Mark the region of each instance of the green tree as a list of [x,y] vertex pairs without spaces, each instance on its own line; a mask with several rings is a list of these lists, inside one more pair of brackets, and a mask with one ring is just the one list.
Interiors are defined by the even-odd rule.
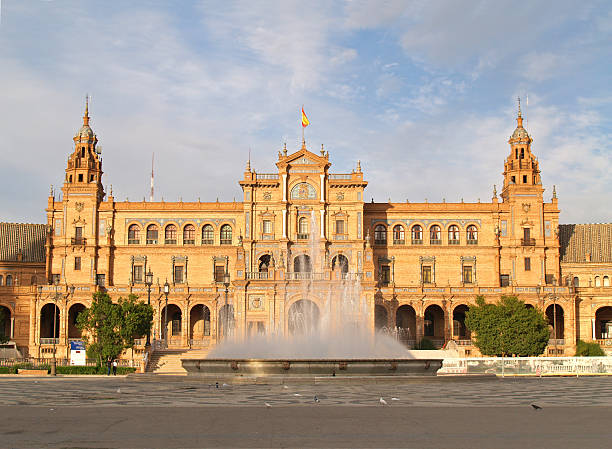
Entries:
[[524,303],[515,296],[502,296],[498,303],[485,303],[484,297],[478,295],[475,307],[473,305],[466,314],[466,325],[471,331],[475,332],[474,343],[484,355],[495,356],[515,355],[520,356],[536,356],[542,354],[548,343],[550,335],[546,318],[542,312],[534,308],[527,308]]
[[580,339],[579,339],[577,343],[575,356],[586,356],[593,357],[606,356],[606,354],[598,343],[594,342],[586,342]]
[[91,307],[81,312],[77,318],[77,325],[84,333],[88,357],[98,359],[100,363],[109,358],[117,358],[123,350],[133,347],[135,338],[145,334],[149,331],[152,325],[153,309],[150,305],[138,302],[136,295],[131,295],[126,299],[120,298],[118,303],[113,303],[109,295],[104,292],[98,292],[93,295],[93,299]]

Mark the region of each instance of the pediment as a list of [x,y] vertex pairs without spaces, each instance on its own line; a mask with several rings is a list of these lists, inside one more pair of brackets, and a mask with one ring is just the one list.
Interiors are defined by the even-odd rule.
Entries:
[[278,167],[290,165],[293,166],[309,166],[313,168],[316,167],[323,167],[330,164],[329,163],[328,159],[322,156],[313,153],[304,148],[290,155],[283,157],[277,164]]

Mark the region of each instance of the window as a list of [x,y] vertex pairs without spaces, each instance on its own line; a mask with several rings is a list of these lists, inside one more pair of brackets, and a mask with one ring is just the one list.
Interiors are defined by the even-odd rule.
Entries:
[[451,245],[459,245],[460,243],[460,237],[459,230],[458,226],[454,225],[451,225],[448,230],[448,244]]
[[142,283],[143,281],[143,265],[134,265],[133,268],[133,282],[136,283]]
[[208,224],[202,228],[202,244],[205,245],[213,245],[214,243],[214,233],[212,225]]
[[177,242],[177,227],[173,224],[171,224],[165,227],[165,244],[170,244],[175,245]]
[[221,227],[220,236],[220,244],[223,245],[231,245],[232,243],[232,230],[231,226],[226,224]]
[[441,243],[441,230],[440,226],[436,225],[432,225],[430,229],[430,244],[433,245],[440,245]]
[[477,245],[478,243],[478,231],[476,226],[474,225],[469,225],[466,232],[467,242],[468,245]]
[[8,274],[10,275],[6,275],[6,286],[12,286],[13,284],[13,279],[12,275]]
[[387,285],[389,284],[391,280],[391,276],[390,267],[389,265],[381,265],[380,268],[380,274],[379,272],[380,280],[382,285]]
[[75,236],[73,242],[73,244],[77,245],[81,245],[85,244],[85,241],[83,237],[83,228],[79,226],[75,227]]
[[411,230],[412,242],[412,244],[422,244],[423,242],[423,231],[421,226],[419,225],[414,225]]
[[523,175],[523,183],[526,184],[527,182],[527,175]]
[[545,282],[547,285],[551,285],[555,284],[555,278],[554,274],[546,274],[545,277]]
[[298,234],[297,238],[300,239],[308,239],[309,235],[308,234],[309,230],[308,227],[308,219],[305,217],[300,217],[298,221]]
[[530,228],[523,228],[523,233],[522,246],[534,246],[535,244],[535,239],[531,238],[530,233]]
[[103,287],[105,286],[105,274],[97,274],[96,277],[96,285]]
[[579,287],[579,277],[575,276],[573,279],[573,286],[575,287]]
[[463,266],[463,283],[467,284],[471,284],[473,281],[473,267],[471,266]]
[[3,277],[4,276],[0,275],[0,286],[4,285],[3,284]]
[[344,225],[344,220],[336,220],[336,234],[345,234]]
[[272,234],[272,221],[270,220],[263,220],[262,226],[262,230],[263,234]]
[[400,225],[396,225],[393,229],[393,241],[394,245],[400,245],[405,244],[405,236],[404,227]]
[[83,182],[83,174],[78,174],[78,182]]
[[128,231],[128,244],[140,244],[140,229],[138,225],[134,224],[133,224],[129,226]]
[[511,179],[511,183],[514,184],[515,184],[515,176],[512,176]]
[[601,280],[600,276],[595,276],[595,280],[594,278],[595,283],[595,287],[601,287]]
[[195,243],[195,228],[193,225],[189,224],[184,227],[183,234],[183,244],[186,245],[194,245]]
[[428,265],[423,265],[422,268],[422,283],[426,284],[427,283],[432,283],[432,267]]
[[609,287],[610,285],[610,278],[608,276],[604,276],[603,279],[603,286],[605,287]]
[[530,271],[531,269],[531,262],[529,257],[525,257],[527,258],[524,258],[524,270],[526,271]]
[[377,245],[386,245],[387,243],[387,234],[386,227],[383,225],[378,224],[375,228],[374,235],[374,243]]
[[500,286],[503,287],[508,287],[510,284],[510,275],[508,274],[500,274]]
[[215,269],[214,274],[215,278],[215,282],[219,282],[221,283],[224,281],[225,267],[224,265],[215,265]]
[[174,283],[176,284],[180,284],[184,282],[183,276],[184,272],[183,266],[181,265],[175,265],[174,268]]
[[[61,280],[61,275],[59,274],[53,274],[52,277],[52,283],[55,284],[59,284]],[[8,281],[8,275],[7,277],[7,283]]]
[[81,257],[75,257],[74,260],[74,270],[76,271],[80,271],[81,269]]
[[158,228],[156,225],[152,224],[147,227],[146,234],[147,244],[157,244],[158,242]]

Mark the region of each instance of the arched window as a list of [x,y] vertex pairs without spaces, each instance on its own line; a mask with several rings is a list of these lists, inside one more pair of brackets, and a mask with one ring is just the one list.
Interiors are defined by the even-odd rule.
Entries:
[[608,276],[604,276],[603,279],[603,286],[605,287],[609,287],[610,285],[610,278]]
[[376,225],[374,233],[374,243],[377,245],[386,245],[387,243],[387,230],[385,226],[380,224]]
[[12,286],[13,284],[13,279],[12,275],[6,275],[6,286]]
[[189,224],[184,227],[183,234],[183,244],[186,245],[194,245],[195,243],[195,228],[193,225]]
[[430,227],[430,245],[440,245],[441,243],[441,229],[439,225],[434,225]]
[[298,221],[298,234],[297,238],[300,239],[309,239],[308,218],[306,217],[300,217]]
[[393,241],[394,245],[401,245],[405,243],[405,240],[404,227],[400,225],[396,225],[393,229]]
[[208,224],[202,228],[202,244],[205,245],[213,245],[214,243],[214,231],[212,225]]
[[220,234],[220,244],[223,245],[231,245],[232,243],[232,228],[230,225],[226,224],[221,227]]
[[467,242],[468,245],[477,245],[478,243],[478,231],[476,226],[474,225],[469,225],[467,228],[466,232]]
[[460,237],[459,230],[458,226],[454,225],[451,225],[448,229],[448,244],[451,245],[459,245],[460,241]]
[[149,244],[157,244],[158,242],[158,229],[157,225],[152,224],[147,227],[146,234],[146,243]]
[[37,283],[37,277],[38,276],[34,275],[32,276],[31,277],[31,285],[36,285]]
[[600,276],[595,276],[595,280],[594,278],[595,283],[595,287],[601,287],[601,280]]
[[177,242],[177,227],[173,224],[171,224],[165,227],[165,244],[170,244],[175,245]]
[[128,231],[128,244],[140,244],[140,228],[137,224],[133,224],[129,226]]
[[579,277],[575,276],[573,279],[573,286],[575,287],[579,287]]
[[0,286],[4,285],[3,284],[3,277],[4,276],[0,275]]
[[423,242],[423,231],[421,226],[419,225],[414,225],[411,229],[412,244],[422,244]]

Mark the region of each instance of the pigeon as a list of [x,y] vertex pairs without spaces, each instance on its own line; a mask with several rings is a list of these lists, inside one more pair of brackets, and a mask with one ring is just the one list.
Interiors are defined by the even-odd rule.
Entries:
[[120,395],[121,391],[119,387],[117,390],[117,394],[118,392]]
[[383,405],[387,405],[387,401],[386,401],[381,397],[380,396],[379,403]]
[[299,397],[302,395],[298,393],[295,393],[294,396]]
[[271,408],[271,404],[267,402],[263,403],[265,404],[266,408]]
[[289,387],[286,385],[283,386],[284,389],[288,389]]
[[320,402],[319,398],[315,395],[314,397],[314,401],[315,403],[319,403]]
[[230,385],[226,383],[222,383],[224,384],[221,386],[226,387],[228,387]]
[[541,407],[536,404],[531,404],[531,407],[535,410],[540,410],[543,408]]
[[396,397],[392,397],[391,400],[394,401],[399,401],[400,399]]

